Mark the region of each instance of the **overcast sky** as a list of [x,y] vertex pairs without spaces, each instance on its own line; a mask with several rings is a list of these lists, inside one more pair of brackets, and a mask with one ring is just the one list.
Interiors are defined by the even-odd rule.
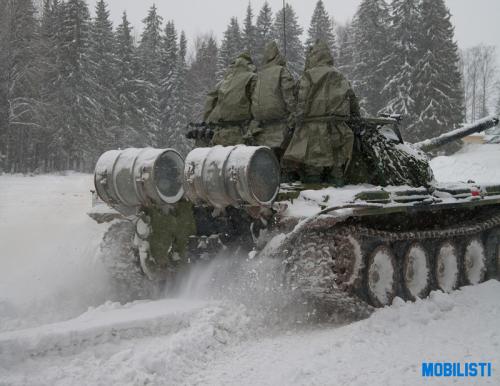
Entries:
[[[237,16],[239,20],[243,20],[248,0],[107,0],[115,26],[119,23],[122,12],[126,10],[130,21],[139,34],[141,27],[141,21],[146,15],[152,4],[156,4],[160,14],[165,20],[174,19],[178,29],[187,32],[188,39],[192,39],[198,34],[212,31],[219,39],[225,29],[231,16]],[[497,53],[500,59],[500,0],[445,0],[453,16],[453,21],[456,28],[456,39],[462,49],[481,43],[491,44],[497,46]],[[344,22],[353,16],[361,0],[323,0],[329,13],[339,22]],[[306,32],[316,0],[287,0],[297,12],[300,22]],[[262,6],[265,0],[250,0],[256,14]],[[268,0],[274,12],[282,6],[282,0]],[[89,0],[93,12],[96,0]]]

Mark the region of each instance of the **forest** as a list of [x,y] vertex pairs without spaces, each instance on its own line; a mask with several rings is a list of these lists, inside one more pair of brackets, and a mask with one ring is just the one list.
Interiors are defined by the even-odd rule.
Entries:
[[232,17],[220,41],[211,33],[189,37],[177,27],[174,20],[164,20],[154,5],[150,8],[141,26],[131,26],[124,11],[120,25],[113,26],[106,1],[99,0],[92,11],[84,0],[0,0],[0,172],[19,173],[39,173],[68,170],[91,171],[99,154],[108,149],[131,147],[173,147],[186,154],[193,144],[185,138],[188,122],[200,122],[205,96],[223,75],[228,65],[242,51],[249,52],[258,68],[264,45],[274,39],[283,51],[286,43],[286,58],[291,72],[298,78],[303,70],[306,48],[317,39],[325,39],[333,52],[336,67],[348,77],[360,99],[364,115],[394,113],[403,114],[403,133],[406,140],[413,142],[453,129],[465,121],[473,121],[492,113],[500,113],[500,98],[495,47],[481,45],[461,51],[456,42],[450,13],[443,0],[363,0],[351,21],[344,24],[336,23],[334,14],[328,14],[324,1],[318,0],[307,29],[301,27],[292,5],[274,11],[266,1],[259,10],[248,5],[240,17]]

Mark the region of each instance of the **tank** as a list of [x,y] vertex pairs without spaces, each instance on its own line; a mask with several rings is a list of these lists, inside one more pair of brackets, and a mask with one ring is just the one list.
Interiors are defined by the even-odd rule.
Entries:
[[173,149],[129,149],[104,153],[97,163],[95,174],[95,204],[90,216],[100,222],[115,220],[104,239],[102,249],[115,278],[123,285],[136,288],[136,297],[143,289],[175,284],[192,265],[209,260],[220,254],[279,259],[283,283],[297,298],[313,307],[317,315],[329,315],[333,312],[361,316],[392,302],[395,297],[410,300],[426,297],[432,289],[450,292],[464,285],[474,285],[500,275],[500,184],[480,185],[473,182],[436,183],[426,153],[463,137],[498,125],[498,118],[490,117],[432,139],[415,144],[404,143],[398,129],[398,118],[362,118],[352,122],[356,138],[353,156],[344,186],[308,185],[295,181],[280,181],[280,166],[272,151],[265,147],[246,146],[198,148],[190,152],[185,160]]

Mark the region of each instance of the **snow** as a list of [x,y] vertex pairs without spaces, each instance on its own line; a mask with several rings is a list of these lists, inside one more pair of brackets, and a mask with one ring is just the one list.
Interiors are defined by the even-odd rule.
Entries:
[[500,282],[491,281],[478,286],[465,288],[450,295],[434,291],[427,300],[408,303],[396,298],[393,306],[376,311],[369,319],[338,328],[331,327],[305,331],[291,331],[278,336],[266,337],[253,342],[245,342],[229,350],[227,354],[209,365],[206,370],[188,379],[186,384],[252,385],[420,385],[425,383],[421,376],[421,361],[493,361],[493,376],[488,379],[433,379],[430,383],[437,385],[467,385],[472,384],[497,385],[500,381],[500,374],[497,369],[500,364],[499,352],[500,346],[500,296]]
[[[245,264],[237,269],[230,265],[234,258],[214,262],[192,273],[178,297],[121,304],[112,302],[107,278],[96,256],[99,243],[108,225],[98,225],[86,215],[91,203],[92,175],[72,173],[65,176],[57,175],[30,177],[1,175],[0,184],[0,385],[258,385],[422,385],[421,363],[425,361],[492,362],[492,378],[476,379],[460,378],[427,380],[436,385],[500,384],[500,282],[493,280],[474,286],[465,287],[450,293],[432,292],[427,299],[406,303],[397,297],[390,306],[376,310],[370,318],[347,325],[310,325],[274,316],[285,300],[276,293],[272,275],[265,275],[274,269],[275,261],[259,258],[244,260]],[[479,183],[500,181],[500,145],[468,146],[457,155],[431,160],[438,182],[475,179]],[[351,199],[354,187],[320,192],[306,191],[294,202],[317,214],[318,201],[328,205]],[[285,234],[277,234],[268,246],[268,254],[282,242]],[[455,271],[449,269],[442,282],[452,287]],[[442,258],[449,263],[451,251],[445,250]],[[243,280],[245,274],[253,280]]]
[[105,302],[107,279],[102,268],[95,259],[99,244],[107,225],[98,225],[85,214],[91,204],[92,175],[72,173],[65,176],[52,175],[31,177],[0,175],[0,331],[21,326],[27,326],[40,321],[48,322],[63,317],[73,317],[85,311],[90,305],[95,306]]
[[500,144],[484,144],[482,145],[467,145],[459,152],[450,157],[443,156],[434,158],[431,162],[431,166],[434,172],[436,179],[441,182],[466,181],[472,180],[478,183],[500,183]]

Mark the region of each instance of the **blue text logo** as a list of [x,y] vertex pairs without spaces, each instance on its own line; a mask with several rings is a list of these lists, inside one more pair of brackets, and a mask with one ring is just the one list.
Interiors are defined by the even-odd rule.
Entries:
[[422,362],[422,377],[492,377],[492,366],[491,362],[468,362],[464,363],[456,362]]

